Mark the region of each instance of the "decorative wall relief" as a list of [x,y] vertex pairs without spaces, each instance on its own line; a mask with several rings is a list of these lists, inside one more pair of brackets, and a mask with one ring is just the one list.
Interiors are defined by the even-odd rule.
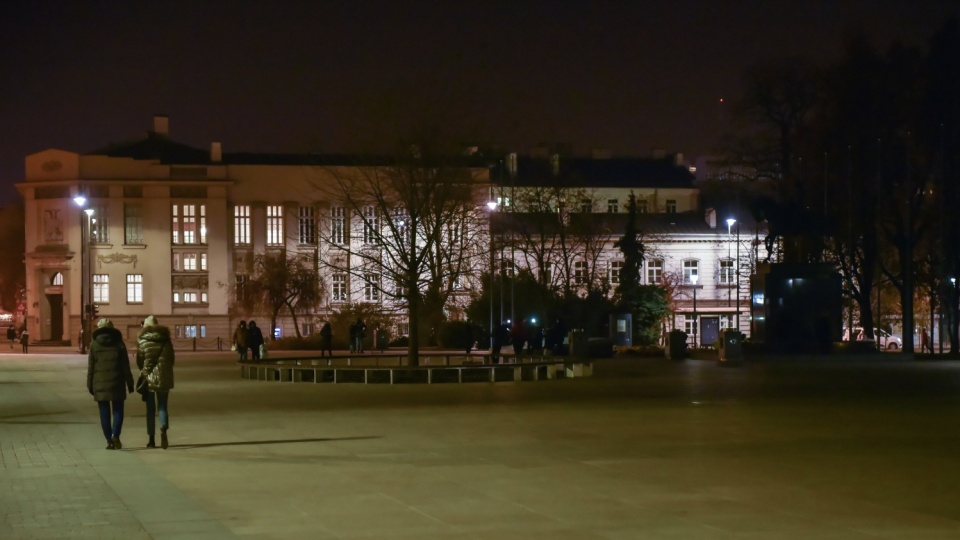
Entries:
[[207,290],[209,286],[209,281],[207,276],[173,276],[173,288],[176,290],[186,289]]
[[44,210],[43,219],[44,241],[47,243],[63,243],[63,225],[61,209],[54,208]]
[[132,264],[135,269],[138,262],[137,255],[128,255],[120,253],[113,253],[108,255],[97,255],[97,262],[98,268],[101,268],[103,264],[111,264],[115,263],[128,264]]

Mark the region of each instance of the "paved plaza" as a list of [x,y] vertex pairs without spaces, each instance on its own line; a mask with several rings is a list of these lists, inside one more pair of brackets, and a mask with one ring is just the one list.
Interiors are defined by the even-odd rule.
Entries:
[[243,380],[230,353],[180,353],[171,401],[170,449],[146,449],[144,409],[138,395],[129,397],[121,451],[105,451],[95,403],[85,390],[86,358],[57,349],[39,349],[27,356],[0,351],[0,539],[36,538],[165,539],[257,538],[475,540],[536,539],[960,539],[960,361],[914,361],[888,354],[859,359],[819,358],[751,362],[734,369],[703,360],[615,359],[596,362],[594,377],[533,382],[426,385],[299,384]]

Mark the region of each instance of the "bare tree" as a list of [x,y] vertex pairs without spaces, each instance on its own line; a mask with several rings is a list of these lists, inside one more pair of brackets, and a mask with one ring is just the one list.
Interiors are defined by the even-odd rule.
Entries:
[[[475,161],[432,135],[400,144],[398,151],[387,157],[360,158],[355,167],[328,167],[331,183],[320,186],[331,206],[332,242],[322,262],[332,271],[348,275],[364,283],[366,301],[380,302],[389,298],[397,308],[406,310],[410,327],[408,361],[411,366],[418,365],[418,353],[422,340],[444,317],[443,310],[449,298],[462,286],[467,268],[472,268],[472,259],[487,252],[479,247],[478,236],[484,234],[477,194],[487,174],[486,167],[473,167]],[[342,219],[346,230],[336,230],[336,219]]]
[[254,260],[254,274],[244,287],[243,301],[245,309],[267,313],[271,320],[271,336],[275,335],[279,313],[285,307],[289,310],[292,317],[297,337],[301,337],[297,316],[298,312],[311,312],[319,303],[323,293],[316,270],[316,264],[312,257],[290,255],[284,251],[276,251],[257,255]]

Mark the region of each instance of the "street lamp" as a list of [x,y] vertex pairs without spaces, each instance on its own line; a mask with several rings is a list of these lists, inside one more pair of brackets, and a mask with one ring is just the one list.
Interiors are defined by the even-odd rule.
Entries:
[[91,208],[86,207],[87,199],[82,194],[78,194],[73,199],[74,203],[86,213],[86,219],[81,215],[80,233],[81,235],[80,272],[81,276],[80,291],[80,306],[81,310],[80,317],[81,334],[79,340],[79,346],[81,354],[85,354],[87,350],[87,345],[89,337],[87,304],[90,298],[88,287],[89,283],[88,272],[89,274],[89,255],[87,245],[88,241],[87,236],[90,229],[90,223],[94,210]]
[[487,207],[490,212],[488,221],[489,237],[489,290],[488,294],[489,302],[489,344],[491,355],[493,352],[494,330],[494,310],[493,303],[494,297],[493,293],[494,289],[495,263],[495,248],[493,240],[493,225],[492,221],[493,213],[498,207],[497,201],[492,199],[486,203]]
[[[731,260],[731,249],[730,245],[731,235],[731,231],[732,225],[737,222],[733,217],[726,219],[726,223],[728,227],[728,249],[727,260],[730,261],[731,265],[730,271],[733,271],[735,263]],[[728,309],[731,305],[731,292],[729,280],[732,276],[728,273],[726,277],[727,281],[728,303]]]
[[694,346],[698,347],[698,337],[699,333],[697,311],[697,297],[696,295],[698,278],[698,274],[693,273],[689,276],[693,287],[693,320]]

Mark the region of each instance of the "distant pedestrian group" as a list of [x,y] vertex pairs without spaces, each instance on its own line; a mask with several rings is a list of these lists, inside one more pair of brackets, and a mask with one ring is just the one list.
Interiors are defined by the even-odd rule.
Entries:
[[237,327],[234,331],[232,339],[232,349],[237,353],[239,362],[243,362],[247,360],[247,354],[249,349],[253,361],[257,361],[264,357],[266,351],[264,338],[262,332],[253,320],[249,321],[240,321]]
[[358,318],[356,322],[351,325],[349,330],[350,334],[350,351],[353,353],[363,353],[363,342],[366,335],[366,325],[361,318]]

